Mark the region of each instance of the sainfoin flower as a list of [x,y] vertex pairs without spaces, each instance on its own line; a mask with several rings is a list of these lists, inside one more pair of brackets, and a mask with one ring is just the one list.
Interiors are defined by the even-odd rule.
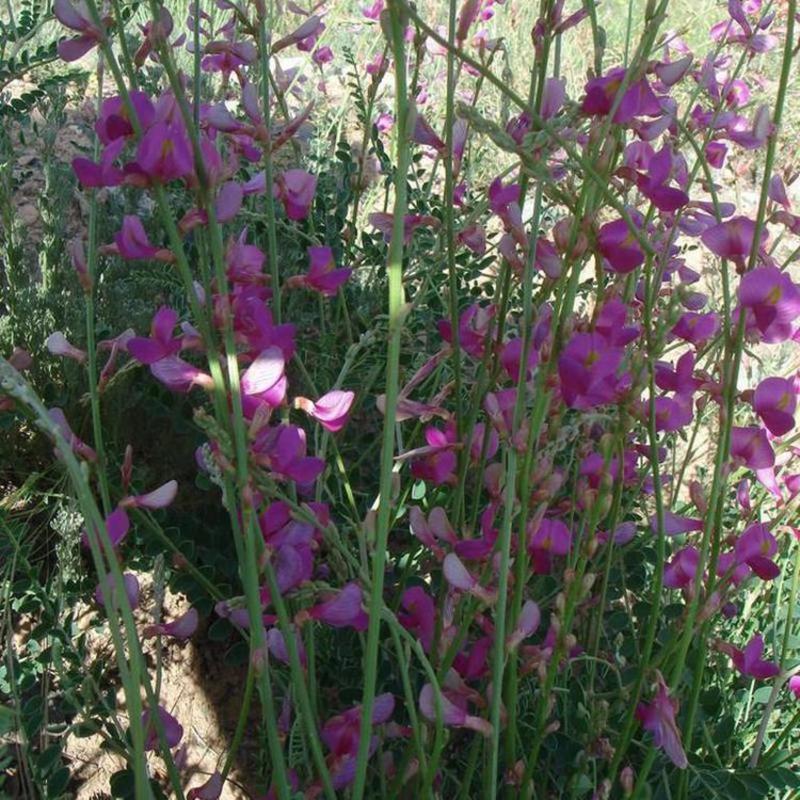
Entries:
[[191,637],[197,629],[199,621],[199,615],[196,608],[191,608],[173,621],[166,623],[159,623],[146,626],[142,634],[144,638],[160,635],[168,636],[178,640],[183,641]]
[[289,169],[278,177],[274,191],[275,195],[283,204],[287,217],[291,220],[297,221],[305,219],[309,213],[316,189],[317,180],[315,176],[301,169]]
[[317,620],[336,628],[351,627],[358,631],[365,631],[368,625],[369,618],[363,607],[363,593],[361,587],[356,583],[352,582],[347,584],[332,598],[309,609],[305,613],[309,618]]
[[788,274],[775,267],[767,266],[748,271],[742,278],[739,287],[739,301],[747,316],[747,331],[757,331],[762,342],[771,343],[782,342],[789,338],[794,330],[792,324],[800,314],[800,291]]
[[784,435],[794,427],[795,423],[794,415],[797,405],[797,394],[792,381],[779,377],[769,377],[760,382],[753,395],[753,408],[772,434],[776,436]]
[[758,634],[752,637],[744,649],[740,649],[723,642],[717,644],[716,648],[730,656],[736,669],[744,676],[753,678],[757,680],[766,680],[774,677],[780,673],[780,666],[776,663],[767,661],[762,658],[765,645],[762,635]]
[[654,744],[662,749],[677,768],[685,769],[689,764],[681,740],[675,717],[678,709],[678,700],[670,697],[668,688],[659,672],[657,678],[657,687],[655,696],[649,704],[640,703],[636,710],[636,715],[645,729],[653,735]]
[[332,250],[328,247],[319,247],[315,246],[308,248],[310,266],[308,272],[304,275],[293,276],[286,281],[286,287],[304,286],[320,293],[325,297],[334,297],[338,290],[348,279],[353,271],[349,268],[336,268]]
[[311,417],[316,420],[327,430],[334,433],[340,431],[346,423],[355,395],[353,391],[332,390],[315,402],[303,397],[297,397],[294,401],[295,407],[303,410]]
[[[173,748],[179,743],[183,736],[183,726],[165,709],[159,704],[156,709],[157,716],[163,731],[164,738],[168,747]],[[145,750],[157,750],[160,745],[160,738],[156,721],[152,712],[149,708],[142,713],[140,723],[145,733]]]
[[756,426],[746,426],[744,427],[733,427],[731,433],[731,445],[730,452],[734,462],[755,470],[765,469],[773,466],[775,462],[775,455],[764,430]]
[[469,714],[467,710],[467,700],[463,695],[443,689],[437,699],[436,691],[431,684],[427,683],[421,689],[419,699],[420,710],[425,718],[432,722],[436,721],[439,716],[438,709],[441,708],[441,717],[444,724],[448,726],[466,728],[473,730],[484,736],[490,736],[492,732],[491,723],[480,717]]

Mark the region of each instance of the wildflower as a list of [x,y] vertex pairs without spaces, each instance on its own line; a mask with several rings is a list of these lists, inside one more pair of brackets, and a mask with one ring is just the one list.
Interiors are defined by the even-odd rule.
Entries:
[[420,586],[412,586],[404,591],[401,597],[401,606],[405,611],[398,613],[398,619],[403,626],[417,635],[425,651],[429,652],[433,642],[436,614],[434,601],[426,591]]
[[453,588],[473,595],[488,604],[492,604],[496,599],[496,593],[481,586],[477,579],[470,573],[455,553],[448,553],[443,560],[443,574],[448,584]]
[[730,656],[736,669],[744,676],[751,677],[757,680],[765,680],[774,677],[780,673],[780,666],[776,663],[763,660],[762,655],[764,651],[764,641],[762,636],[759,634],[752,637],[743,650],[723,643],[717,645],[720,650]]
[[[757,224],[748,218],[740,216],[725,221],[706,229],[700,237],[703,242],[716,256],[741,262],[751,254]],[[763,226],[760,232],[759,245],[762,246],[766,242],[767,232]]]
[[731,456],[735,463],[756,470],[772,467],[775,462],[775,455],[764,430],[756,426],[748,426],[746,427],[733,427],[731,433]]
[[303,286],[318,292],[325,297],[334,297],[338,290],[348,279],[352,272],[352,268],[336,268],[332,250],[328,247],[308,247],[308,252],[310,264],[308,272],[302,276],[293,276],[286,281],[286,287]]
[[213,389],[214,383],[212,377],[197,367],[187,362],[175,355],[170,355],[156,361],[150,365],[150,373],[170,390],[177,393],[187,393],[196,386],[208,390]]
[[470,729],[488,737],[492,732],[492,726],[487,720],[469,714],[466,709],[466,698],[452,691],[440,690],[437,703],[437,692],[430,683],[426,683],[421,689],[419,699],[419,706],[423,716],[431,722],[435,722],[439,716],[438,706],[441,705],[441,716],[444,724],[453,727],[460,727]]
[[144,133],[138,144],[135,161],[129,167],[133,174],[142,176],[148,184],[157,183],[166,183],[189,176],[193,173],[194,165],[191,147],[186,131],[182,123],[161,121],[154,124]]
[[671,330],[672,334],[698,347],[702,345],[717,334],[720,326],[719,316],[713,312],[704,313],[686,312],[679,319]]
[[737,563],[746,565],[763,580],[772,580],[780,574],[780,568],[772,560],[778,549],[777,542],[766,525],[759,523],[754,523],[747,528],[737,540],[734,546],[734,552]]
[[173,309],[163,306],[155,314],[151,323],[151,337],[133,337],[127,341],[127,351],[135,359],[144,365],[150,365],[166,357],[175,355],[180,352],[182,342],[181,337],[175,337],[173,333],[178,321],[178,313]]
[[127,508],[145,508],[151,510],[163,509],[171,505],[177,495],[178,483],[174,480],[170,480],[161,486],[145,494],[127,497],[120,501],[120,506]]
[[509,651],[514,650],[526,638],[532,635],[539,627],[541,620],[541,613],[537,604],[532,600],[527,600],[523,605],[515,628],[508,637],[506,644]]
[[788,274],[775,267],[765,266],[750,271],[742,277],[739,287],[739,299],[741,306],[747,314],[747,325],[748,331],[755,329],[760,333],[761,340],[767,343],[775,343],[784,341],[790,337],[793,331],[792,324],[800,314],[800,292]]
[[121,230],[115,235],[113,244],[102,247],[100,251],[105,254],[115,254],[124,259],[133,260],[146,260],[153,259],[169,263],[174,260],[174,256],[170,250],[156,247],[151,244],[141,221],[137,215],[124,215]]
[[283,353],[279,347],[273,345],[261,352],[244,372],[241,377],[242,406],[246,418],[252,418],[258,408],[263,405],[273,408],[280,406],[285,399],[288,380],[285,374],[285,361]]
[[693,586],[699,564],[700,554],[696,547],[691,546],[680,549],[664,567],[664,586],[675,589],[687,589]]
[[[116,598],[115,582],[111,573],[108,573],[102,581],[97,585],[94,595],[95,602],[99,605],[106,606],[106,597],[108,596],[115,607],[119,605]],[[140,586],[138,580],[134,574],[130,573],[123,573],[122,578],[123,588],[129,605],[131,609],[135,609],[139,606]]]
[[96,188],[117,186],[123,183],[125,176],[124,172],[114,165],[126,142],[122,137],[104,147],[100,155],[100,162],[96,163],[89,159],[81,157],[73,159],[72,164],[73,171],[83,187],[90,188]]
[[216,800],[220,797],[223,787],[223,781],[221,773],[215,771],[203,785],[190,789],[187,794],[187,800]]
[[324,469],[325,463],[320,459],[306,456],[306,437],[304,432],[296,426],[283,424],[275,427],[266,428],[259,433],[253,446],[256,461],[270,470],[273,476],[277,479],[294,481],[302,487],[309,487]]
[[623,359],[623,348],[612,346],[598,333],[577,333],[572,336],[559,357],[558,366],[562,395],[568,406],[585,410],[600,405],[612,402],[616,397],[620,382],[616,376]]
[[[160,705],[158,705],[156,711],[163,730],[164,737],[168,747],[173,748],[179,743],[183,735],[183,728],[177,720]],[[141,726],[145,732],[145,750],[155,750],[159,747],[160,739],[157,727],[152,715],[152,711],[148,709],[143,712],[140,721]]]
[[93,462],[97,460],[97,455],[94,450],[79,438],[72,430],[61,408],[53,408],[48,410],[48,415],[75,454],[88,461]]
[[[411,214],[404,216],[403,222],[404,238],[404,244],[409,244],[416,229],[420,227],[438,227],[440,221],[435,217],[428,215]],[[380,212],[369,213],[368,219],[369,223],[383,234],[384,242],[389,243],[392,237],[394,224],[394,218],[392,214]]]
[[657,678],[657,691],[652,701],[648,704],[640,703],[636,710],[636,716],[642,723],[643,727],[653,735],[654,744],[665,752],[675,766],[684,769],[689,765],[681,741],[680,734],[675,719],[678,708],[678,700],[670,697],[665,681],[659,672]]
[[355,396],[354,392],[350,391],[332,390],[315,402],[303,397],[297,397],[294,401],[295,408],[299,408],[318,421],[326,430],[335,433],[341,430],[347,422],[348,415]]
[[53,13],[60,22],[68,28],[79,33],[78,36],[58,43],[58,53],[61,59],[67,62],[75,61],[79,59],[104,40],[105,36],[105,29],[111,22],[111,18],[107,16],[100,20],[102,27],[98,27],[94,21],[87,5],[84,0],[80,0],[74,5],[68,0],[55,0],[53,7]]
[[791,693],[794,694],[795,698],[800,699],[800,675],[794,675],[788,679],[788,688]]
[[528,549],[532,559],[532,568],[535,573],[546,573],[552,571],[552,556],[566,556],[570,551],[572,544],[572,534],[564,522],[554,519],[542,519],[536,526],[529,540]]
[[[493,320],[497,310],[494,305],[484,306],[472,304],[460,314],[458,327],[459,347],[475,359],[482,358],[485,347],[489,342],[494,330]],[[452,343],[452,327],[449,319],[442,319],[437,324],[438,332],[446,342]]]
[[358,631],[365,631],[368,625],[369,618],[363,607],[363,593],[361,588],[356,582],[349,582],[339,592],[330,599],[306,610],[305,614],[309,618],[317,620],[336,628],[351,627]]
[[182,615],[171,622],[148,625],[144,630],[142,635],[145,638],[161,635],[172,637],[180,641],[184,641],[193,636],[197,629],[199,621],[199,615],[196,608],[191,608]]
[[452,484],[456,479],[455,471],[457,466],[457,457],[455,451],[462,445],[456,440],[454,426],[449,426],[442,430],[432,426],[427,426],[424,433],[427,445],[408,451],[400,456],[398,460],[411,460],[411,473],[417,479],[429,481],[435,485]]
[[779,377],[771,377],[761,381],[755,391],[753,397],[753,408],[771,433],[775,436],[780,436],[785,434],[793,428],[795,424],[794,414],[797,406],[797,395],[792,381]]
[[45,346],[51,354],[73,359],[81,364],[85,362],[87,356],[86,352],[74,346],[70,343],[62,332],[57,331],[49,335],[45,341]]
[[286,215],[290,220],[297,221],[305,219],[309,213],[316,189],[317,177],[301,169],[289,169],[278,177],[274,191],[275,196],[283,203]]

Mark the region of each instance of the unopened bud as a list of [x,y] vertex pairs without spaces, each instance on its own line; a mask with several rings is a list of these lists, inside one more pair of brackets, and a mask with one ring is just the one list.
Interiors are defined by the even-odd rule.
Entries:
[[625,797],[630,797],[633,792],[635,782],[633,769],[628,765],[621,770],[619,779],[622,790]]

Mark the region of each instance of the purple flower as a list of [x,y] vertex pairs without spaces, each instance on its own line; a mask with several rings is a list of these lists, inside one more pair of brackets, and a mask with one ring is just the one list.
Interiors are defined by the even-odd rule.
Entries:
[[[156,711],[163,730],[165,740],[168,747],[173,748],[179,743],[183,735],[183,729],[179,722],[160,705],[158,705]],[[159,748],[160,744],[159,736],[155,721],[152,717],[152,711],[148,709],[142,713],[140,723],[145,733],[145,750],[155,750]]]
[[181,349],[181,337],[174,337],[173,332],[178,322],[178,312],[165,306],[158,309],[151,323],[151,334],[150,338],[140,337],[134,337],[128,340],[127,347],[128,353],[139,362],[146,365],[150,365],[162,359],[179,353]]
[[763,580],[772,580],[780,574],[780,568],[771,560],[778,550],[777,541],[765,524],[755,523],[748,527],[736,541],[734,547],[734,555],[737,564],[744,564]]
[[[118,606],[113,575],[109,572],[105,577],[96,587],[94,595],[95,602],[105,607],[107,595],[111,600],[112,604],[116,607]],[[140,586],[138,580],[134,574],[130,573],[123,573],[122,578],[123,587],[129,605],[131,609],[135,609],[139,606]]]
[[761,656],[764,651],[764,641],[762,636],[759,634],[752,637],[743,650],[732,648],[731,657],[735,667],[743,675],[759,680],[764,680],[774,677],[780,673],[780,666],[776,663],[763,660]]
[[651,703],[647,704],[640,703],[636,710],[636,716],[642,723],[643,727],[653,735],[654,744],[665,752],[675,766],[684,770],[689,764],[681,742],[680,733],[677,727],[675,716],[678,709],[678,699],[671,698],[663,678],[659,672],[657,680],[657,691]]
[[766,469],[773,466],[775,462],[775,455],[764,430],[756,426],[748,426],[746,427],[733,427],[731,434],[731,456],[735,463],[742,465],[754,470]]
[[369,617],[363,607],[363,593],[361,588],[355,581],[347,584],[335,595],[330,599],[311,608],[306,611],[307,616],[336,628],[350,627],[358,631],[364,631],[368,627]]
[[305,219],[309,213],[316,189],[317,177],[301,169],[289,169],[278,177],[274,191],[275,195],[283,204],[287,217],[291,220],[297,221]]
[[718,332],[720,325],[719,316],[713,312],[702,313],[692,312],[685,312],[671,330],[672,334],[696,346],[701,346]]
[[[80,0],[74,5],[68,0],[55,0],[53,7],[53,12],[58,20],[66,27],[78,32],[79,36],[58,43],[58,54],[65,62],[71,62],[79,59],[104,39],[104,30],[97,27],[92,20],[92,16],[85,2]],[[110,21],[107,17],[100,21],[105,27]]]
[[[756,226],[754,222],[748,218],[740,216],[724,221],[709,228],[700,236],[703,242],[716,256],[741,262],[750,255],[754,239]],[[765,243],[767,236],[767,230],[762,227],[760,234],[760,246]]]
[[194,635],[197,629],[199,621],[199,615],[197,609],[191,608],[179,617],[168,623],[159,623],[146,626],[141,635],[145,638],[161,635],[172,637],[180,641],[184,641]]
[[308,252],[310,264],[308,272],[302,276],[293,276],[286,281],[286,287],[304,286],[320,293],[325,297],[334,297],[338,290],[348,279],[352,272],[352,268],[336,268],[332,250],[328,247],[308,247]]
[[310,416],[315,419],[327,430],[334,433],[340,431],[346,423],[355,395],[353,391],[332,390],[315,402],[303,397],[297,397],[294,401],[295,407],[303,410]]
[[305,434],[303,430],[293,425],[280,425],[264,429],[257,437],[253,447],[257,462],[268,468],[276,479],[294,481],[302,487],[309,487],[324,469],[325,463],[320,459],[306,456],[307,447]]
[[783,342],[792,335],[792,323],[800,314],[800,292],[788,274],[775,267],[762,267],[746,273],[742,278],[739,287],[739,301],[748,314],[748,330],[756,329],[761,335],[762,341],[769,343]]
[[144,176],[150,183],[165,183],[192,175],[194,168],[192,150],[185,128],[178,122],[167,123],[162,121],[156,123],[144,133],[138,144],[134,171]]
[[610,346],[604,338],[596,333],[577,333],[572,336],[559,357],[558,366],[562,394],[566,403],[571,407],[584,410],[615,401],[618,383],[616,375],[623,358],[623,348]]
[[775,436],[782,436],[792,429],[795,424],[794,416],[797,404],[797,396],[793,382],[782,377],[769,377],[760,382],[753,395],[753,408],[771,433]]
[[398,614],[398,619],[403,626],[417,635],[425,651],[429,652],[432,645],[435,628],[436,613],[434,601],[426,591],[420,586],[412,586],[404,591],[401,597],[401,604],[404,611]]
[[[446,726],[467,728],[477,732],[484,736],[490,736],[492,732],[492,726],[487,720],[469,714],[466,707],[467,701],[465,697],[455,691],[442,690],[440,698],[443,722]],[[427,720],[435,722],[438,716],[437,709],[436,691],[430,683],[426,683],[420,691],[419,702],[420,711]]]

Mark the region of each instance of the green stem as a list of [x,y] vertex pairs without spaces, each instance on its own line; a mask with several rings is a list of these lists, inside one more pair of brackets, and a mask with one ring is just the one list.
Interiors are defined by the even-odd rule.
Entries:
[[404,315],[403,264],[404,240],[404,219],[407,209],[407,175],[410,164],[405,44],[404,39],[406,19],[399,1],[390,0],[389,5],[395,72],[396,136],[395,201],[392,238],[389,247],[387,266],[388,282],[389,339],[387,353],[385,404],[379,484],[380,497],[377,515],[366,651],[364,662],[364,686],[360,735],[352,800],[363,800],[372,725],[372,712],[376,691],[377,671],[386,553],[392,506],[392,485],[395,419],[399,389],[399,362]]

